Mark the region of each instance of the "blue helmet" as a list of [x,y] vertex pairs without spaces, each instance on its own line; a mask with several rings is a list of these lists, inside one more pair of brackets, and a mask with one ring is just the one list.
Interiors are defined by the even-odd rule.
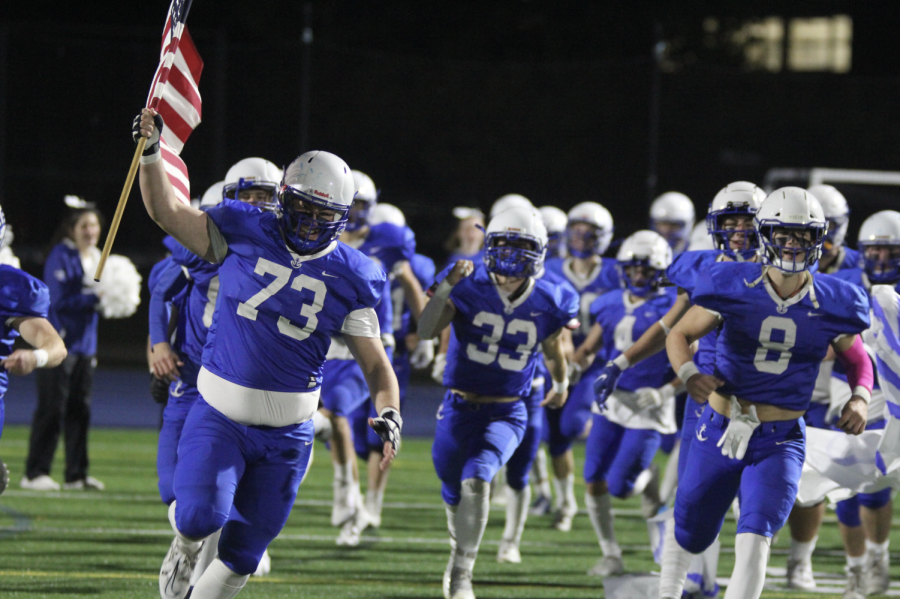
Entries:
[[492,218],[486,230],[484,260],[487,270],[494,274],[511,277],[523,277],[532,276],[540,272],[542,268],[548,240],[547,231],[540,214],[536,209],[520,207],[507,210]]
[[[312,254],[322,249],[339,237],[347,225],[348,216],[356,189],[349,166],[339,156],[323,151],[309,151],[296,158],[284,171],[284,176],[277,194],[280,211],[280,221],[287,239],[295,251],[302,255]],[[328,221],[315,217],[318,210],[335,211],[334,215]]]

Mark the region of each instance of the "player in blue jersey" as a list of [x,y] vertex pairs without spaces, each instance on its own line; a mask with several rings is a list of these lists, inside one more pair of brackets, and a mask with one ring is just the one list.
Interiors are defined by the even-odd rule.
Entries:
[[858,268],[860,255],[858,250],[844,246],[844,242],[849,223],[849,206],[843,194],[831,185],[822,184],[810,187],[809,192],[820,202],[828,224],[828,229],[823,248],[823,253],[818,264],[819,272],[826,274],[834,274],[842,270]]
[[[891,488],[873,493],[861,493],[838,503],[835,510],[844,543],[847,560],[848,585],[845,597],[886,593],[889,581],[889,539],[893,509]],[[888,210],[875,213],[863,222],[858,236],[862,267],[840,270],[833,276],[859,286],[871,297],[872,285],[888,285],[896,289],[900,288],[900,213]],[[788,561],[789,574],[795,573],[793,586],[805,589],[816,588],[812,573],[811,556],[816,544],[818,530],[824,514],[824,503],[820,501],[817,505],[804,507],[801,511],[807,515],[805,543],[796,543],[794,532],[795,517],[792,512],[792,551]],[[851,390],[840,364],[834,364],[826,404],[841,405],[851,397]],[[884,430],[888,415],[884,395],[877,384],[869,408],[867,430]],[[870,353],[874,355],[875,339],[874,328],[862,334]],[[808,425],[831,429],[832,424],[823,417],[807,418]]]
[[[629,348],[614,360],[607,362],[594,384],[598,404],[603,404],[615,388],[622,372],[663,351],[667,335],[691,306],[691,296],[698,279],[712,264],[724,262],[752,262],[758,258],[759,242],[753,224],[753,218],[765,196],[764,192],[752,183],[740,181],[731,183],[718,192],[710,204],[706,220],[707,234],[716,246],[714,250],[685,252],[676,257],[666,273],[669,280],[679,291],[676,301],[670,310],[658,323],[653,325]],[[695,426],[704,408],[705,398],[687,397],[681,427],[681,438],[669,460],[660,493],[662,501],[668,501],[674,481],[681,477],[692,440],[695,438]],[[714,596],[717,591],[716,576],[718,557],[718,540],[692,563],[686,588],[686,594],[700,596]],[[715,354],[716,333],[712,332],[700,340],[694,359],[703,374],[712,374]],[[671,468],[674,463],[678,474],[672,475]]]
[[[701,415],[675,502],[674,525],[668,530],[663,555],[660,598],[680,599],[685,576],[693,554],[700,553],[714,541],[736,493],[741,492],[741,508],[735,544],[735,568],[725,599],[758,599],[763,586],[771,536],[784,525],[795,498],[805,451],[803,413],[808,406],[819,367],[830,344],[847,369],[854,396],[844,409],[839,426],[849,434],[859,434],[864,428],[873,379],[871,365],[858,334],[869,326],[868,301],[863,291],[842,281],[808,272],[820,255],[827,225],[817,200],[804,190],[790,187],[777,190],[764,200],[754,220],[762,248],[764,267],[753,264],[713,264],[698,281],[691,298],[694,305],[667,336],[667,349],[672,366],[693,396],[710,400]],[[719,327],[713,376],[702,374],[692,359],[691,343]]]
[[[339,334],[331,340],[322,392],[323,414],[330,419],[332,426],[331,455],[334,468],[334,497],[331,516],[331,525],[342,527],[336,541],[340,545],[358,545],[360,532],[369,524],[361,496],[359,471],[355,451],[351,424],[349,418],[367,399],[365,376]],[[388,222],[370,224],[369,217],[377,201],[378,192],[371,177],[359,171],[352,172],[357,192],[348,216],[347,227],[340,237],[340,242],[358,250],[370,258],[388,274],[376,311],[383,343],[389,353],[393,351],[396,342],[392,333],[391,281],[398,281],[415,318],[420,313],[425,301],[423,291],[410,266],[410,262],[415,252],[415,238],[413,232],[407,227]]]
[[547,259],[557,258],[561,258],[565,257],[566,247],[566,237],[565,235],[568,223],[568,217],[566,213],[560,209],[554,206],[544,206],[539,208],[543,221],[547,227],[548,235]]
[[687,249],[689,239],[695,222],[695,211],[692,201],[685,195],[679,192],[667,192],[657,197],[652,203],[649,211],[650,221],[650,229],[658,233],[666,239],[673,251],[673,255],[677,256]]
[[[58,366],[65,359],[67,352],[64,343],[48,319],[50,304],[49,290],[43,282],[10,265],[0,263],[0,325],[3,331],[0,340],[0,435],[2,435],[5,411],[3,399],[8,387],[9,374],[20,376],[28,375],[37,368],[52,368]],[[5,463],[0,460],[0,495],[9,484],[9,472]],[[15,338],[20,337],[35,349],[12,349]],[[6,230],[6,220],[0,207],[0,246],[3,241]]]
[[[583,202],[569,210],[566,237],[568,257],[548,260],[545,265],[546,270],[566,280],[580,294],[579,328],[572,332],[572,342],[575,348],[581,345],[591,328],[590,306],[597,297],[620,287],[618,272],[614,260],[600,257],[608,248],[613,236],[613,220],[607,209],[595,202]],[[574,456],[571,448],[574,440],[583,435],[591,420],[590,406],[593,400],[591,389],[593,367],[574,386],[567,402],[562,410],[546,411],[547,425],[545,435],[551,456],[556,506],[553,526],[560,531],[569,531],[578,508],[574,490]]]
[[[619,388],[593,417],[593,423],[587,442],[584,475],[586,486],[585,502],[604,556],[587,574],[606,577],[624,572],[621,550],[615,538],[610,496],[622,499],[638,494],[644,494],[644,516],[648,518],[655,514],[660,505],[657,472],[649,467],[664,435],[677,431],[675,419],[675,398],[682,386],[667,363],[666,356],[661,352],[627,372],[619,381]],[[616,257],[624,288],[598,297],[590,307],[594,322],[590,333],[575,354],[575,359],[585,365],[598,354],[612,360],[629,348],[637,338],[664,316],[675,302],[677,293],[674,288],[661,289],[660,282],[672,259],[671,248],[663,237],[653,231],[638,231],[623,242]]]
[[133,135],[148,138],[140,170],[141,191],[148,213],[162,228],[195,254],[219,265],[219,294],[203,353],[198,380],[199,397],[190,409],[181,437],[173,486],[176,499],[168,510],[176,535],[160,573],[160,593],[165,598],[184,599],[192,568],[205,538],[222,528],[217,557],[194,587],[193,597],[234,598],[255,570],[265,549],[285,524],[309,462],[313,437],[312,416],[318,405],[325,356],[332,336],[341,334],[363,369],[380,417],[369,422],[385,439],[383,467],[392,461],[399,443],[401,423],[396,379],[381,341],[374,310],[387,277],[382,270],[362,254],[336,241],[346,225],[355,189],[349,167],[338,157],[326,152],[308,152],[298,157],[287,169],[278,192],[279,211],[262,211],[241,202],[226,202],[204,213],[177,201],[160,159],[159,134],[164,123],[155,111],[146,108],[134,122]]
[[474,599],[471,583],[472,571],[488,516],[490,481],[521,442],[528,413],[521,399],[531,392],[536,365],[541,355],[535,348],[540,343],[554,384],[543,403],[557,408],[565,402],[567,392],[566,361],[561,342],[562,329],[577,315],[577,296],[569,290],[534,277],[540,270],[546,248],[546,230],[536,209],[510,209],[491,220],[487,229],[485,260],[480,266],[464,260],[438,274],[432,297],[421,316],[418,329],[421,338],[431,339],[452,322],[452,329],[444,380],[447,392],[437,415],[438,420],[432,454],[438,476],[441,480],[451,542],[451,556],[444,578],[444,596],[449,599]]

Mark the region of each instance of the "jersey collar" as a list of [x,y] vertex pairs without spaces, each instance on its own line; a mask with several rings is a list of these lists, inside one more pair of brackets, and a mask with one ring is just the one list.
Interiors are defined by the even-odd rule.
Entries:
[[807,274],[804,284],[798,292],[786,299],[782,299],[775,290],[769,278],[764,271],[763,278],[763,283],[768,294],[775,303],[777,312],[783,314],[787,312],[788,308],[798,303],[810,293],[813,283],[813,278]]
[[569,257],[564,260],[562,267],[563,273],[569,281],[576,289],[580,291],[585,288],[597,278],[602,268],[603,259],[599,258],[597,263],[594,268],[590,271],[586,277],[581,276],[573,271],[571,265],[573,261],[573,257]]
[[516,308],[523,304],[527,300],[534,288],[535,284],[535,280],[532,276],[528,278],[524,291],[512,302],[509,302],[508,295],[501,291],[493,273],[488,273],[490,279],[493,284],[496,291],[504,306],[504,312],[507,314],[512,314]]

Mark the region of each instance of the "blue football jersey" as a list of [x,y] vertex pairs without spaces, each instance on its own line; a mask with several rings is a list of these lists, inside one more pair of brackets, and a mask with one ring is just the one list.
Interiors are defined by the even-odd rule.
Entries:
[[593,324],[590,311],[590,306],[596,298],[612,290],[621,289],[620,279],[615,260],[608,258],[601,259],[594,271],[587,277],[583,279],[575,275],[571,269],[572,258],[554,258],[544,262],[545,270],[561,277],[567,281],[580,295],[579,316],[580,327],[572,333],[573,343],[576,348],[583,343]]
[[[672,307],[677,295],[677,290],[669,287],[639,303],[632,302],[626,290],[616,290],[597,298],[591,305],[591,313],[593,320],[603,328],[601,355],[608,360],[613,360],[625,351]],[[625,370],[618,381],[618,388],[628,391],[633,391],[645,387],[659,388],[676,377],[669,364],[666,352],[658,352],[652,356]]]
[[476,264],[482,263],[484,258],[484,248],[474,254],[466,254],[459,252],[455,252],[451,253],[444,265],[442,270],[455,265],[458,260],[469,260]]
[[[679,288],[686,291],[690,299],[696,285],[698,277],[712,265],[718,262],[723,252],[716,250],[696,250],[684,252],[676,256],[666,273],[667,279]],[[698,349],[694,356],[694,361],[701,373],[711,375],[714,371],[716,342],[718,331],[714,330],[699,340]]]
[[[20,335],[11,325],[12,320],[22,317],[34,317],[47,318],[50,307],[50,297],[48,287],[40,280],[12,266],[0,264],[0,326],[2,326],[2,338],[0,338],[0,358],[6,358],[12,353],[14,340]],[[8,372],[0,366],[0,399],[4,395],[8,387]]]
[[827,275],[814,275],[814,292],[818,306],[813,304],[808,285],[799,293],[785,300],[779,298],[766,277],[751,287],[752,283],[760,279],[762,266],[754,263],[724,263],[711,265],[698,281],[692,299],[693,303],[721,314],[723,321],[716,348],[715,375],[725,383],[718,391],[725,396],[734,395],[753,402],[774,405],[785,409],[803,411],[808,408],[821,362],[825,357],[829,344],[840,336],[858,334],[869,327],[869,301],[863,289]]
[[[411,316],[411,311],[405,300],[404,290],[398,280],[392,280],[391,285],[391,300],[393,311],[393,330],[399,348],[403,346],[403,338],[410,332],[409,328]],[[423,289],[430,288],[434,280],[436,271],[434,262],[429,258],[420,254],[415,254],[410,262],[411,270]]]
[[206,212],[228,243],[228,251],[218,270],[218,296],[202,358],[203,366],[218,376],[245,387],[273,391],[296,392],[313,390],[321,385],[322,368],[332,336],[339,335],[346,317],[353,311],[376,307],[387,281],[384,271],[362,253],[338,242],[312,256],[297,256],[286,247],[276,215],[239,202],[224,202]]
[[[503,298],[483,264],[477,264],[473,273],[453,287],[450,297],[456,308],[452,326],[443,383],[446,387],[490,396],[523,396],[530,391],[537,361],[542,355],[537,345],[575,318],[578,311],[578,296],[568,289],[541,279],[533,281],[533,290],[510,303]],[[442,281],[452,267],[440,272],[435,283]]]

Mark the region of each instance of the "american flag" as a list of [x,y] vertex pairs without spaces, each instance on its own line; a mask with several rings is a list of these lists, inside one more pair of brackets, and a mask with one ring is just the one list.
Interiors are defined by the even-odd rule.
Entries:
[[158,110],[165,123],[160,146],[166,171],[178,199],[186,204],[190,204],[190,185],[187,167],[179,156],[188,137],[201,120],[201,99],[198,86],[204,64],[184,23],[191,6],[191,0],[172,0],[163,33],[159,66],[154,76],[146,106]]

